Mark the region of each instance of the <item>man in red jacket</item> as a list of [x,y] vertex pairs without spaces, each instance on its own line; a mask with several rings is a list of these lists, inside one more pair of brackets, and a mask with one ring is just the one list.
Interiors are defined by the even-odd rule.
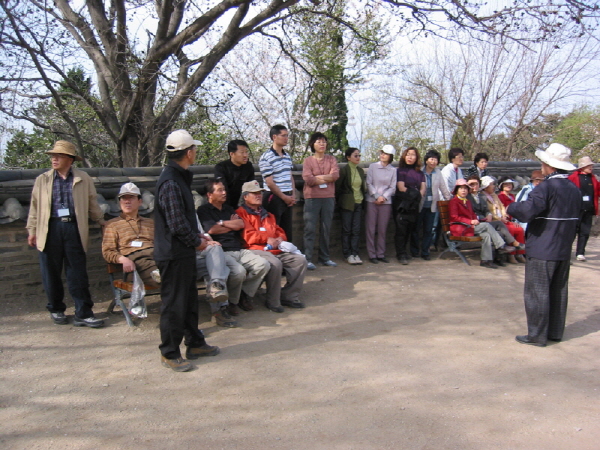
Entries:
[[[282,305],[294,308],[304,308],[304,304],[299,299],[307,267],[307,260],[303,255],[281,251],[280,246],[286,239],[286,235],[283,229],[276,224],[275,216],[262,208],[262,189],[257,181],[248,181],[242,187],[243,204],[236,210],[237,215],[244,221],[244,227],[241,231],[241,236],[244,242],[244,247],[266,259],[272,265],[265,278],[267,284],[266,307],[272,311],[280,313],[284,311]],[[285,274],[287,282],[282,289],[281,285],[282,270]]]

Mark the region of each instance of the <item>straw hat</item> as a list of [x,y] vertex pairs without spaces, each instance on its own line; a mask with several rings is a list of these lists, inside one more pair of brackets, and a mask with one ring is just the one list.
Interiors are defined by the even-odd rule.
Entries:
[[81,161],[84,159],[77,154],[77,150],[75,145],[70,142],[62,140],[58,140],[54,145],[53,149],[46,152],[46,154],[52,155],[53,154],[61,154],[66,155],[72,157],[76,161]]
[[545,151],[537,150],[534,155],[544,163],[556,169],[571,171],[577,169],[574,165],[570,163],[571,151],[570,149],[561,144],[553,143]]

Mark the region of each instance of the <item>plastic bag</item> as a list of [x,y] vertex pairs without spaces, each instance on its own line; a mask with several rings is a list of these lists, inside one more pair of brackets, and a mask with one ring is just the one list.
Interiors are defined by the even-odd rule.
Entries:
[[142,280],[137,271],[133,272],[134,281],[133,285],[133,289],[131,293],[129,305],[129,310],[130,314],[139,318],[147,318],[147,310],[145,300],[145,289],[144,284]]

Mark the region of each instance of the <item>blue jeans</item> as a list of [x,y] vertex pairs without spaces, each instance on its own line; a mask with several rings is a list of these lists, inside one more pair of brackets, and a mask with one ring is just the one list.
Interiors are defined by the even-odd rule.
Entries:
[[344,258],[355,255],[358,256],[359,250],[360,235],[362,214],[362,203],[355,203],[353,211],[342,209],[340,210],[342,222],[342,246]]
[[430,248],[433,242],[437,225],[439,218],[439,212],[431,212],[431,208],[423,208],[420,213],[418,218],[417,227],[415,231],[416,236],[413,239],[414,242],[418,242],[418,236],[419,230],[422,230],[421,252],[421,256],[429,256],[430,252]]
[[319,249],[318,254],[319,262],[325,262],[330,260],[329,251],[329,244],[330,232],[335,203],[335,198],[309,198],[305,199],[304,214],[304,251],[307,261],[311,263],[313,252],[314,242],[316,233],[317,223],[320,223]]
[[81,243],[77,222],[62,222],[58,219],[50,219],[46,244],[43,252],[39,252],[39,258],[43,285],[48,299],[47,308],[48,312],[63,312],[67,309],[64,300],[64,289],[62,279],[62,271],[64,264],[67,284],[69,292],[75,304],[75,315],[79,318],[83,319],[93,316],[92,308],[93,302],[90,295],[85,252]]

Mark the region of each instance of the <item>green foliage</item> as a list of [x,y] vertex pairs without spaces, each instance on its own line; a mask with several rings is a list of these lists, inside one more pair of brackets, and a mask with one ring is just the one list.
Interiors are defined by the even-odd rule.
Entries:
[[52,148],[55,140],[53,135],[46,131],[37,129],[30,133],[24,130],[20,130],[14,133],[7,145],[2,166],[3,169],[32,169],[45,168],[49,167],[49,157],[44,153]]
[[589,108],[584,106],[576,109],[565,116],[563,120],[558,123],[554,132],[553,141],[558,142],[568,147],[572,150],[573,155],[579,155],[585,147],[594,142],[595,134],[593,129],[595,121],[597,124],[600,113],[598,110],[594,111]]

